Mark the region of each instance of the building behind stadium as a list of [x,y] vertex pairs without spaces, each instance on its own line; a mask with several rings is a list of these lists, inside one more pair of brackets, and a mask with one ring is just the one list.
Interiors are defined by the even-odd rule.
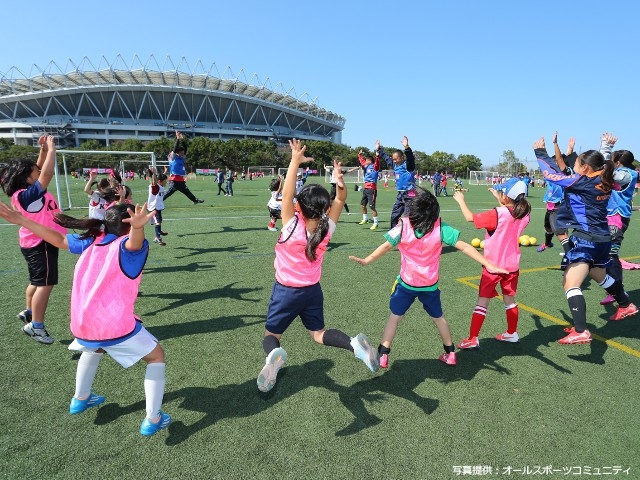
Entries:
[[228,66],[221,75],[215,64],[206,69],[200,60],[192,70],[184,58],[176,66],[168,56],[160,66],[153,55],[144,63],[136,55],[130,67],[119,54],[112,64],[103,57],[96,68],[86,56],[78,65],[69,59],[64,69],[52,61],[43,70],[35,65],[27,75],[14,66],[0,76],[0,138],[7,138],[19,145],[35,145],[41,134],[55,134],[61,147],[76,147],[88,140],[96,140],[106,146],[129,138],[151,141],[179,130],[190,136],[203,136],[213,139],[252,138],[281,144],[294,137],[306,140],[320,140],[341,143],[345,119],[339,115],[319,107],[308,94],[297,96],[294,89],[285,91],[281,83],[273,88],[269,79],[262,83],[255,74],[248,81],[242,69],[236,76]]

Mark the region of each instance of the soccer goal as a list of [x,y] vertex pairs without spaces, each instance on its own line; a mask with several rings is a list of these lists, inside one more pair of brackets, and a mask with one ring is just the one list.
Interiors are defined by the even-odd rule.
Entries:
[[276,166],[248,166],[247,169],[247,175],[253,174],[254,178],[267,177],[275,177]]
[[[56,150],[55,182],[57,199],[62,210],[88,208],[88,198],[84,190],[86,184],[88,180],[88,173],[92,170],[96,170],[99,175],[109,175],[113,168],[117,169],[124,182],[127,177],[127,172],[136,172],[141,168],[145,169],[151,166],[157,168],[155,152],[107,151]],[[142,203],[147,200],[147,180],[139,181],[138,193],[133,186],[134,180],[130,178],[134,201]],[[124,155],[130,157],[127,161],[120,158]]]
[[469,185],[493,185],[497,180],[499,176],[498,172],[492,171],[469,171]]
[[[343,176],[343,182],[351,184],[364,183],[364,170],[360,167],[348,167],[342,166]],[[330,169],[325,169],[325,182],[330,184],[331,174],[332,168]],[[379,175],[379,181],[382,177],[382,175]],[[350,171],[349,170],[355,169],[356,170]]]

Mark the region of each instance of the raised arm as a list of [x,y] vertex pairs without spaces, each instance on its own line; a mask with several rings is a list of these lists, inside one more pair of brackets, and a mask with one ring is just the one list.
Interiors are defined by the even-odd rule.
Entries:
[[338,221],[347,197],[347,191],[344,183],[341,162],[334,159],[334,178],[336,182],[336,196],[331,205],[329,216],[336,224]]
[[308,162],[313,161],[313,157],[305,157],[306,145],[303,146],[301,141],[294,138],[289,143],[291,150],[291,160],[289,165],[284,183],[282,194],[282,204],[281,215],[283,224],[286,224],[295,215],[294,199],[296,188],[296,182],[298,170],[301,164]]
[[141,249],[145,240],[144,227],[155,214],[155,209],[148,213],[146,212],[147,205],[145,202],[142,206],[136,204],[135,209],[127,208],[131,218],[121,220],[125,223],[129,223],[131,228],[130,229],[128,238],[124,246],[129,251],[136,251]]
[[406,160],[406,167],[407,171],[411,172],[415,171],[415,157],[412,150],[409,145],[408,137],[404,136],[401,142],[404,148],[404,152]]
[[84,190],[87,195],[92,195],[93,191],[92,187],[97,177],[97,172],[91,171],[90,171],[89,175],[89,179],[85,186]]
[[601,140],[600,151],[604,157],[607,162],[610,159],[612,150],[617,140],[617,137],[609,133],[602,134]]
[[38,140],[38,144],[40,145],[40,149],[37,161],[36,162],[37,166],[41,169],[42,169],[46,156],[48,147],[47,144],[47,136],[45,135],[41,135]]
[[9,222],[23,227],[29,230],[50,244],[60,249],[69,249],[66,236],[60,232],[52,229],[34,221],[24,216],[20,213],[14,210],[0,200],[0,216]]
[[38,180],[43,189],[47,189],[47,188],[55,173],[56,149],[55,142],[55,138],[53,135],[49,135],[46,139],[46,153],[44,162],[43,162]]

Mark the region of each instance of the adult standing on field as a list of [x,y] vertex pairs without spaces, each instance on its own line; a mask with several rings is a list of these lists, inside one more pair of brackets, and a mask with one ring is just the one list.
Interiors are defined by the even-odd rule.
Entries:
[[376,153],[380,158],[386,162],[388,166],[393,167],[396,182],[397,196],[391,212],[391,228],[394,228],[402,215],[406,212],[406,205],[408,201],[416,195],[415,178],[413,173],[415,170],[415,158],[411,148],[410,148],[407,136],[404,136],[401,142],[404,148],[404,152],[396,149],[390,157],[380,145],[380,141],[376,139]]
[[218,191],[217,195],[221,195],[220,194],[222,191],[226,197],[227,191],[225,190],[223,186],[225,182],[225,178],[224,173],[222,169],[218,168],[216,174],[216,178],[218,185]]
[[363,170],[364,178],[364,185],[362,197],[360,204],[361,204],[363,219],[360,223],[362,225],[368,223],[367,204],[370,207],[373,215],[373,224],[369,230],[377,230],[379,221],[378,214],[376,209],[377,187],[378,176],[380,169],[380,158],[377,154],[374,160],[370,154],[365,154],[361,149],[358,154],[359,162]]
[[165,202],[175,191],[179,191],[195,204],[203,203],[205,201],[195,197],[186,184],[186,173],[185,160],[187,149],[187,145],[184,136],[180,131],[175,131],[176,139],[173,150],[169,155],[169,187],[164,197]]

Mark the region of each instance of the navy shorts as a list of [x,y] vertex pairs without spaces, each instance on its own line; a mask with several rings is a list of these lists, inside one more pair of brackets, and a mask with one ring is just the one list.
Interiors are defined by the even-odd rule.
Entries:
[[399,283],[396,283],[390,298],[389,306],[391,311],[394,315],[403,316],[408,310],[416,298],[422,303],[424,309],[429,316],[433,318],[439,318],[443,316],[442,308],[439,289],[428,291],[417,291],[408,289]]
[[305,328],[310,331],[318,331],[325,328],[323,309],[323,294],[320,283],[305,287],[291,287],[285,286],[276,281],[273,287],[268,309],[265,329],[269,332],[275,334],[283,334],[296,317],[300,317]]
[[363,192],[362,198],[360,202],[361,206],[365,206],[369,205],[370,208],[375,210],[375,207],[377,195],[377,189],[372,189],[366,188]]
[[567,265],[575,263],[588,263],[590,267],[601,268],[606,268],[610,261],[610,246],[611,242],[594,242],[573,235],[569,238],[573,244],[573,248],[566,253],[563,259],[561,266],[563,271]]
[[44,241],[34,247],[28,248],[20,248],[28,266],[30,284],[34,286],[52,286],[58,284],[58,259],[59,249]]

